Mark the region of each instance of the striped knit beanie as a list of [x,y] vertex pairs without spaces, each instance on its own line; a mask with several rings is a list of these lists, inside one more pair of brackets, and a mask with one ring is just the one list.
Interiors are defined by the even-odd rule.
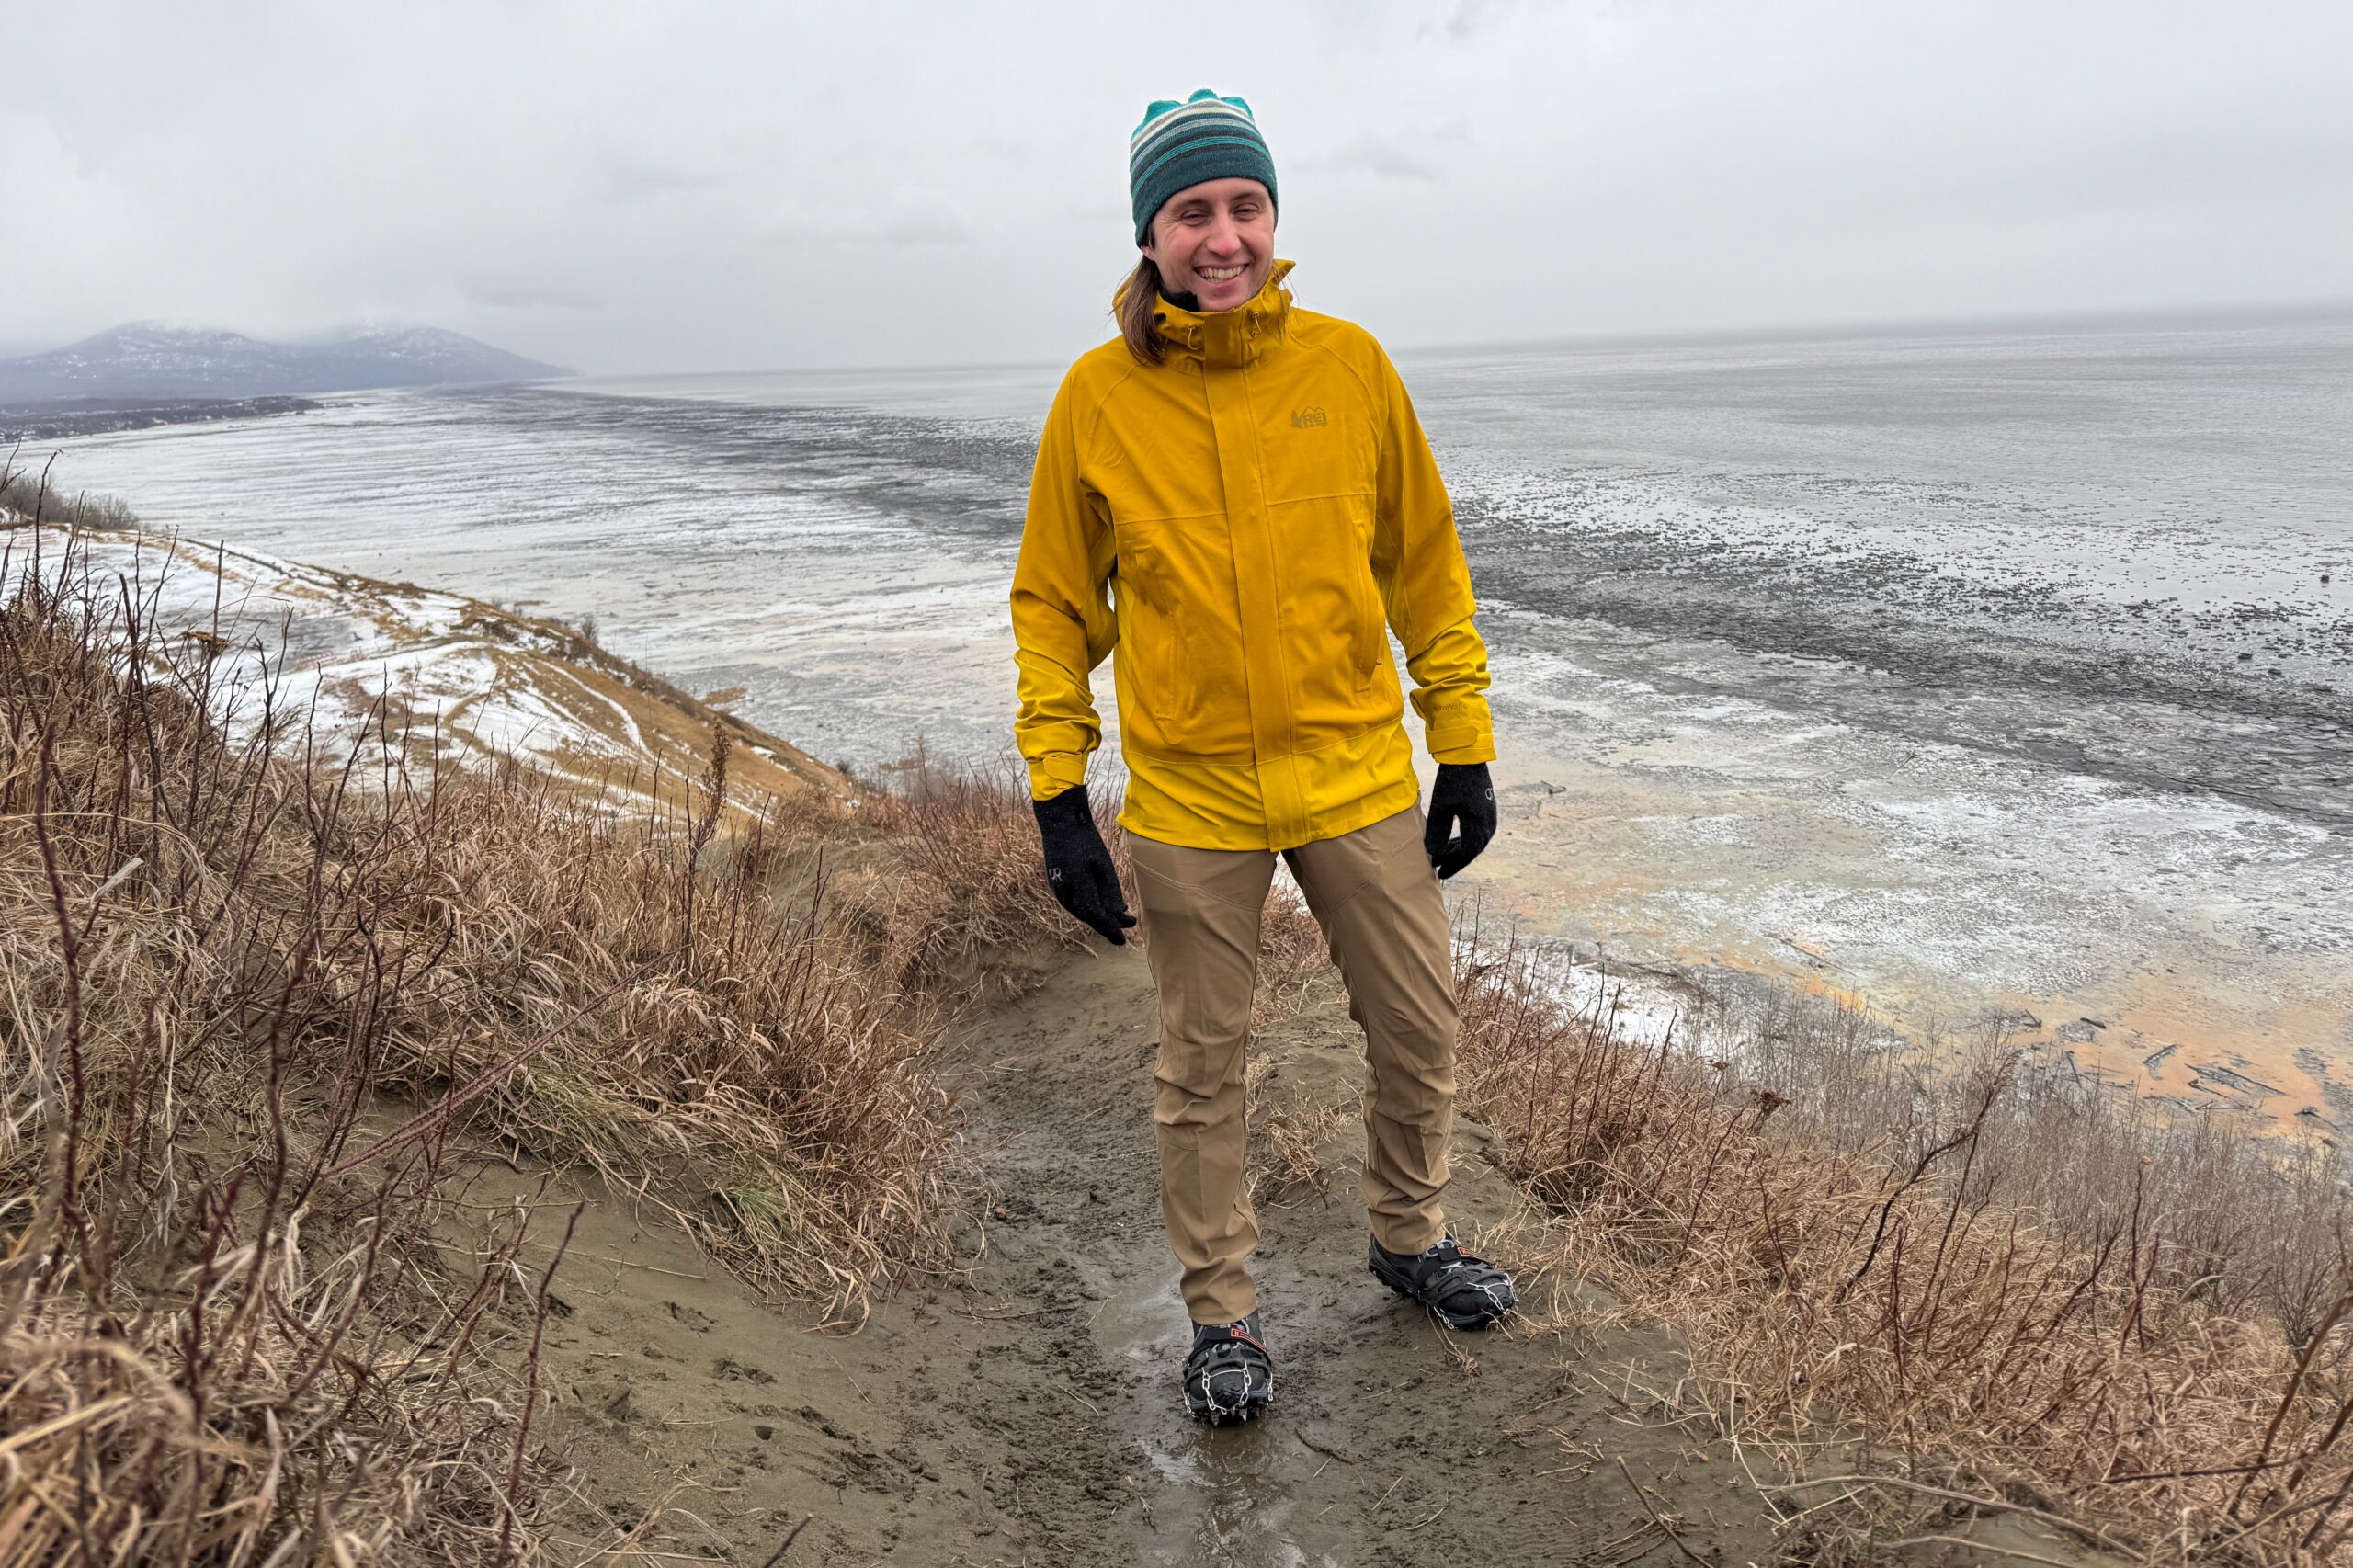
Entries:
[[1149,237],[1152,220],[1173,195],[1194,185],[1219,178],[1242,177],[1258,180],[1266,187],[1271,201],[1276,199],[1276,178],[1271,157],[1246,101],[1239,97],[1222,97],[1203,87],[1184,102],[1159,100],[1148,105],[1144,119],[1131,136],[1131,200],[1139,246]]

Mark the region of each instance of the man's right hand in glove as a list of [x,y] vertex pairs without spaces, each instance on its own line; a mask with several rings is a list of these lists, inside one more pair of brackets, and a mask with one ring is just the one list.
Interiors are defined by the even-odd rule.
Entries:
[[1129,912],[1111,856],[1096,825],[1084,785],[1075,786],[1048,800],[1031,802],[1040,833],[1048,881],[1058,901],[1069,913],[1116,946],[1125,946],[1123,931],[1138,923]]

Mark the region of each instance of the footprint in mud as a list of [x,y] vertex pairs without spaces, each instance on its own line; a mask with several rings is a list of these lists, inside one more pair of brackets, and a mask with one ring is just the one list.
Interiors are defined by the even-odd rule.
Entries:
[[676,1301],[665,1301],[664,1305],[669,1316],[674,1320],[698,1332],[710,1333],[719,1321],[709,1314],[690,1306],[687,1306]]
[[722,1355],[715,1358],[713,1365],[713,1376],[723,1381],[742,1381],[760,1384],[774,1384],[778,1380],[776,1376],[761,1369],[741,1362],[729,1356]]
[[1206,1430],[1168,1446],[1139,1437],[1138,1449],[1161,1484],[1157,1506],[1147,1501],[1147,1513],[1156,1511],[1156,1540],[1139,1561],[1147,1564],[1216,1562],[1287,1565],[1333,1562],[1327,1552],[1313,1555],[1296,1540],[1292,1517],[1297,1507],[1298,1447],[1275,1436],[1270,1424],[1255,1431],[1245,1428]]

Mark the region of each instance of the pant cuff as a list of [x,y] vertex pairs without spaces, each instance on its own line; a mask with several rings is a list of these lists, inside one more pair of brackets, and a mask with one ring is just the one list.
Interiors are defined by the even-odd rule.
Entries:
[[[1241,1293],[1187,1302],[1188,1316],[1194,1324],[1222,1325],[1237,1322],[1257,1309],[1258,1304],[1255,1286],[1246,1285]],[[1227,1311],[1237,1300],[1242,1304],[1234,1310]]]
[[1371,1227],[1375,1238],[1386,1251],[1402,1255],[1415,1255],[1434,1244],[1446,1234],[1446,1223],[1442,1214],[1414,1221],[1392,1220],[1378,1216],[1371,1217]]

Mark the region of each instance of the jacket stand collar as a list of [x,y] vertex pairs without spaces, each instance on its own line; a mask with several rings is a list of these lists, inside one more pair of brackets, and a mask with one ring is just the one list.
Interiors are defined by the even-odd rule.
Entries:
[[1291,295],[1280,284],[1296,264],[1278,258],[1259,292],[1239,308],[1211,313],[1185,309],[1161,298],[1154,312],[1160,331],[1175,354],[1199,361],[1205,368],[1237,368],[1256,361],[1267,344],[1283,335]]

